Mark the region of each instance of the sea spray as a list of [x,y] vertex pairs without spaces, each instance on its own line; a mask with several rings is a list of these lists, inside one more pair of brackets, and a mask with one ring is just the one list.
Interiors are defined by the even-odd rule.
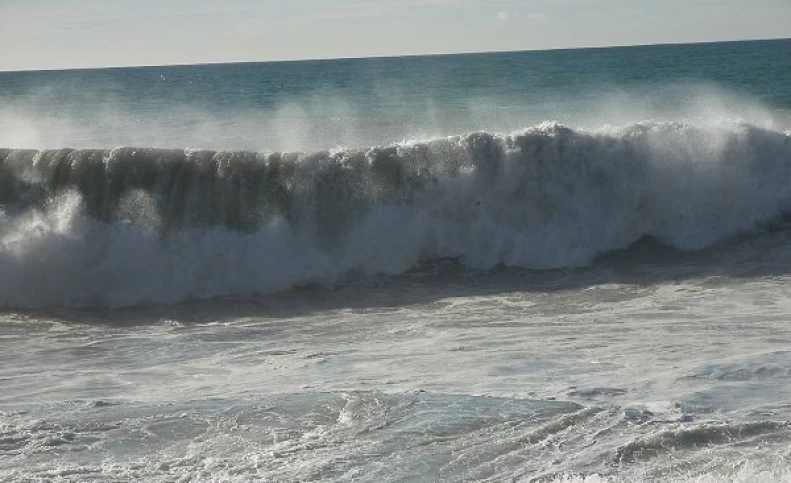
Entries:
[[789,134],[745,123],[692,124],[644,122],[619,128],[577,130],[551,122],[508,135],[483,132],[371,148],[307,153],[271,153],[120,148],[101,150],[0,150],[0,304],[13,306],[64,305],[124,305],[177,302],[186,299],[275,291],[306,283],[332,284],[348,276],[403,273],[425,260],[454,257],[470,268],[488,268],[500,265],[536,268],[574,267],[587,264],[599,254],[624,248],[644,237],[653,237],[681,249],[699,249],[738,233],[749,232],[791,210],[791,139]]

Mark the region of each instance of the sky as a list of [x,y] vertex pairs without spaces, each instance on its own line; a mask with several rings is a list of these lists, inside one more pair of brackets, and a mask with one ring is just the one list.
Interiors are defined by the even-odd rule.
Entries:
[[227,0],[222,2],[202,0],[0,0],[0,70],[58,69],[66,68],[354,57],[540,49],[791,37],[791,0]]

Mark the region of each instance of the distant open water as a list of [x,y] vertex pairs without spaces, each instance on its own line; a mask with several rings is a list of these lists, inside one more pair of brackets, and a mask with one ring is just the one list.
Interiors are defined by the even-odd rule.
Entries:
[[380,59],[38,72],[0,73],[0,282],[0,481],[684,481],[791,481],[791,299],[788,295],[791,270],[791,40]]

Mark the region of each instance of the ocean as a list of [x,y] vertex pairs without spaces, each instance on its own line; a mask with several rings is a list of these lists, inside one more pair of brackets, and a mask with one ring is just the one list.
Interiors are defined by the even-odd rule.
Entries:
[[0,73],[0,482],[492,481],[559,483],[673,482],[791,482],[791,40],[389,58]]

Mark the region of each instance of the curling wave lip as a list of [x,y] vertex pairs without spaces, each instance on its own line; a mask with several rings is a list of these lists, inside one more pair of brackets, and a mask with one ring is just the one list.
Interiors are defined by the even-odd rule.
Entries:
[[648,235],[681,249],[699,249],[738,233],[749,232],[791,210],[791,137],[786,133],[746,123],[687,124],[645,122],[618,128],[580,130],[549,122],[507,135],[483,132],[365,149],[295,153],[222,152],[144,148],[28,150],[0,150],[0,305],[129,305],[281,290],[304,283],[332,284],[349,275],[402,274],[426,259],[457,258],[467,267],[486,268],[500,265],[535,268],[573,267],[588,264],[596,255],[623,248]]

